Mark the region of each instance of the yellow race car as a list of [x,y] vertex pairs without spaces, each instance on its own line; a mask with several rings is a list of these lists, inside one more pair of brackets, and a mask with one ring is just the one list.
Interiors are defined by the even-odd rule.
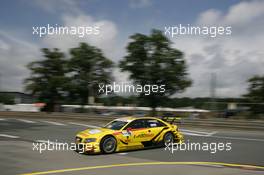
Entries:
[[77,151],[84,153],[106,153],[106,154],[115,152],[131,150],[140,149],[153,146],[159,145],[163,145],[171,143],[179,143],[183,142],[183,136],[178,130],[178,126],[170,124],[158,118],[148,117],[134,118],[136,117],[125,117],[123,118],[115,119],[101,128],[95,129],[89,129],[79,132],[75,138],[75,142],[77,146]]

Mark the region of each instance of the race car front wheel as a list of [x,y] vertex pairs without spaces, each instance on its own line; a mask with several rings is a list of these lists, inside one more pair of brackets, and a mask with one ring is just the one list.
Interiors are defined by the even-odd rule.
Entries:
[[174,142],[174,136],[171,132],[167,132],[164,136],[163,141],[164,145],[166,145],[170,144]]
[[115,152],[117,146],[117,142],[115,138],[112,136],[106,136],[106,137],[102,139],[100,147],[101,147],[101,151],[104,153],[109,154]]

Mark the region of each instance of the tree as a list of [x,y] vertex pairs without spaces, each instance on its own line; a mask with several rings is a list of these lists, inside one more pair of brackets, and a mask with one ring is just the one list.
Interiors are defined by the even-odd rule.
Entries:
[[26,86],[26,91],[29,91],[33,95],[37,97],[39,101],[46,103],[45,110],[51,112],[53,112],[56,104],[60,103],[60,102],[66,94],[65,87],[67,80],[65,76],[67,72],[66,65],[66,61],[64,58],[64,54],[57,49],[49,50],[51,49],[43,48],[42,51],[44,55],[45,59],[44,60],[32,62],[29,64],[27,66],[31,73],[30,77],[25,80]]
[[[264,76],[254,76],[248,80],[249,85],[248,89],[248,93],[243,97],[245,97],[251,102],[256,104],[252,105],[251,109],[255,114],[264,113],[264,104],[263,106],[264,100]],[[262,103],[263,104],[258,104],[258,103]]]
[[174,94],[178,92],[182,92],[183,90],[191,85],[191,81],[187,77],[186,66],[185,61],[183,57],[183,53],[176,49],[171,47],[172,42],[162,34],[162,31],[156,30],[152,30],[150,36],[139,34],[132,35],[130,38],[132,41],[128,44],[127,49],[128,55],[124,59],[120,61],[119,65],[122,71],[128,71],[130,74],[130,79],[135,83],[143,86],[147,84],[156,85],[160,86],[165,84],[165,92],[153,93],[149,95],[144,95],[144,93],[139,93],[139,98],[145,100],[154,110],[161,102],[161,101]]
[[71,96],[81,100],[81,104],[83,105],[87,103],[88,96],[96,97],[98,94],[99,84],[104,83],[102,84],[109,83],[112,79],[111,73],[113,64],[111,60],[107,59],[103,54],[100,49],[85,43],[80,43],[79,47],[70,49],[71,58],[68,65],[70,71],[71,77]]

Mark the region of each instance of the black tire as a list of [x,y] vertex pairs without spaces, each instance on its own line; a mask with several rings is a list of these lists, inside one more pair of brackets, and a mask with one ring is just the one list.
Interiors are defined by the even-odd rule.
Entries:
[[175,139],[174,140],[174,136],[173,133],[169,132],[168,132],[164,135],[163,140],[163,144],[165,145],[169,144],[173,144]]
[[116,139],[112,136],[107,136],[103,138],[100,143],[100,148],[102,153],[109,154],[114,153],[116,151],[117,143]]

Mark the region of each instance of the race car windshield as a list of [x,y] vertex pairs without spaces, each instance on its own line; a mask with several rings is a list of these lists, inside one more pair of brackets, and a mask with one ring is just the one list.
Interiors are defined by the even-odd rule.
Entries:
[[113,121],[105,126],[103,127],[106,128],[114,130],[119,130],[127,124],[129,122],[124,121],[116,120],[114,121]]

